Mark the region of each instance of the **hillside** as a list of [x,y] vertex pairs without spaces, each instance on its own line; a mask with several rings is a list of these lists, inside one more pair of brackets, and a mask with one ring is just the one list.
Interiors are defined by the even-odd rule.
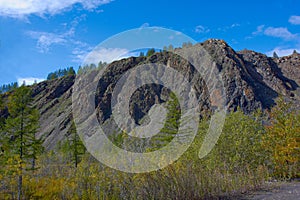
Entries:
[[[296,106],[300,106],[300,54],[294,53],[289,56],[277,58],[272,58],[260,53],[248,50],[245,50],[237,52],[222,40],[211,39],[199,44],[207,50],[216,63],[222,75],[226,92],[227,104],[230,109],[236,110],[239,106],[244,113],[249,113],[257,109],[267,109],[273,106],[277,97],[283,95],[287,101],[293,102]],[[72,117],[72,87],[75,80],[75,76],[65,76],[61,78],[42,82],[32,86],[34,104],[39,110],[41,115],[38,136],[45,138],[44,146],[48,149],[53,149],[57,143],[65,138],[71,125]],[[99,86],[106,86],[98,88],[95,100],[98,112],[98,118],[101,123],[109,119],[111,113],[110,108],[110,98],[113,86],[121,74],[127,70],[142,63],[160,63],[172,66],[179,71],[192,74],[193,68],[190,63],[184,60],[178,60],[176,56],[171,53],[165,52],[160,52],[148,57],[133,57],[113,62],[108,66],[109,72],[105,74],[99,81]],[[133,102],[130,106],[130,111],[137,122],[146,114],[154,103],[166,101],[166,92],[161,87],[153,86],[148,86],[144,88],[148,93],[142,94],[143,91],[138,91],[132,96]],[[204,94],[201,103],[201,110],[206,111],[211,110],[211,103]],[[199,82],[199,91],[205,93],[202,83]],[[3,116],[7,116],[7,112],[4,108],[0,113]],[[7,98],[7,94],[2,97]]]

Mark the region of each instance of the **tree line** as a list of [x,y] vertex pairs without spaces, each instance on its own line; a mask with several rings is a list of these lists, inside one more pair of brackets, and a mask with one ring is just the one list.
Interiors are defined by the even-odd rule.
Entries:
[[0,88],[0,94],[1,94],[12,91],[13,90],[17,88],[18,87],[18,83],[16,82],[12,82],[14,83],[5,84],[1,85]]
[[[44,139],[43,137],[36,137],[39,129],[39,121],[40,115],[38,110],[32,105],[32,92],[30,87],[23,85],[20,87],[16,88],[8,98],[8,100],[5,104],[1,95],[0,98],[0,111],[6,107],[10,115],[6,118],[0,115],[0,172],[8,179],[16,183],[17,188],[17,192],[10,197],[12,199],[24,199],[24,190],[23,188],[24,176],[28,176],[28,174],[34,174],[38,168],[37,163],[39,156],[45,153],[43,145]],[[64,146],[66,146],[65,153],[67,151],[76,168],[80,160],[80,155],[85,154],[85,149],[81,141],[76,133],[76,128],[74,122],[73,122],[68,132],[69,136],[64,142]],[[9,185],[5,185],[4,189],[9,190]],[[0,176],[0,184],[3,177]],[[0,187],[0,193],[3,188]]]
[[47,80],[51,80],[59,78],[65,76],[71,75],[75,75],[76,73],[74,69],[72,68],[74,67],[67,67],[69,68],[61,69],[57,70],[48,74],[47,79]]
[[[271,178],[284,179],[300,177],[299,158],[300,114],[293,110],[290,104],[279,99],[276,106],[266,113],[259,111],[246,115],[240,110],[228,113],[222,133],[215,147],[206,158],[202,159],[198,157],[199,150],[210,123],[209,117],[205,117],[200,121],[198,133],[189,149],[183,154],[179,160],[165,168],[154,172],[142,174],[128,174],[111,169],[102,165],[87,152],[79,137],[76,133],[76,125],[72,122],[65,140],[57,144],[57,148],[46,152],[42,146],[43,138],[37,138],[39,113],[32,104],[30,87],[22,86],[13,92],[5,104],[0,97],[0,108],[8,107],[9,117],[2,121],[1,125],[0,152],[0,199],[127,199],[199,199],[210,198],[214,199],[224,195],[230,195],[240,193],[263,186],[264,182]],[[168,110],[166,122],[160,134],[154,140],[163,146],[171,140],[177,131],[179,123],[185,123],[179,120],[180,110],[175,96],[171,95],[166,107]],[[116,142],[124,142],[123,146],[132,145],[126,141],[126,135],[121,135],[121,139],[117,137]],[[262,123],[268,119],[269,124]]]

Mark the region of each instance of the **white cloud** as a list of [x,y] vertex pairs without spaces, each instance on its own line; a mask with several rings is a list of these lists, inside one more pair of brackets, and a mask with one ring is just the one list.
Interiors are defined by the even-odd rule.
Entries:
[[207,28],[201,25],[197,25],[199,26],[196,26],[195,31],[197,33],[207,33],[211,31]]
[[294,25],[300,25],[300,16],[291,16],[289,19],[289,23],[293,24]]
[[110,3],[113,0],[0,0],[0,16],[4,16],[16,18],[23,18],[29,15],[33,14],[37,15],[42,16],[46,14],[53,15],[60,13],[68,9],[72,9],[72,6],[76,4],[80,4],[83,9],[89,10],[93,10],[104,4]]
[[72,50],[72,57],[73,57],[72,61],[78,63],[82,63],[87,55],[89,55],[87,54],[93,50],[92,46],[91,48],[88,44],[79,44],[77,47]]
[[263,30],[265,26],[266,25],[262,25],[258,26],[255,32],[252,32],[252,35],[257,35],[263,32]]
[[[131,55],[127,49],[115,48],[96,48],[96,49],[92,51],[89,53],[82,51],[77,52],[78,53],[82,53],[81,55],[79,54],[78,55],[83,61],[84,59],[84,64],[92,64],[90,63],[98,64],[100,61],[109,63],[113,61],[128,57]],[[77,53],[75,52],[73,52],[73,53]]]
[[273,52],[277,52],[275,53],[280,57],[290,55],[292,54],[295,49],[298,52],[300,52],[300,48],[297,49],[296,47],[296,49],[288,48],[277,47],[272,50],[273,51],[266,52],[266,55],[271,57],[272,55],[273,57]]
[[[52,45],[62,45],[73,44],[81,46],[83,45],[83,43],[74,39],[74,36],[76,31],[76,27],[81,21],[85,20],[86,16],[87,15],[82,15],[77,17],[71,22],[70,23],[70,29],[62,33],[55,33],[39,31],[27,31],[26,34],[32,38],[37,40],[37,42],[36,46],[39,52],[42,53],[47,53]],[[67,23],[62,24],[65,29],[68,25]]]
[[291,34],[293,33],[289,32],[287,28],[283,27],[273,28],[275,27],[268,27],[268,28],[264,30],[264,34],[268,36],[270,36],[284,39],[286,40],[290,40],[298,38],[296,34]]
[[231,25],[231,28],[240,27],[241,25],[237,23],[235,23]]
[[45,79],[40,78],[28,77],[26,78],[17,78],[18,85],[21,85],[25,83],[25,85],[32,85],[32,84],[41,82],[45,80]]
[[150,26],[150,24],[149,23],[145,23],[141,25],[140,28],[146,28]]
[[219,31],[226,32],[229,30],[237,28],[241,26],[242,25],[238,23],[234,23],[232,24],[227,26],[221,27],[220,26],[217,30]]
[[56,44],[61,45],[67,42],[66,35],[69,35],[67,34],[57,34],[45,32],[32,31],[28,31],[27,34],[34,39],[37,39],[37,44],[36,46],[41,53],[46,53],[48,52],[51,45]]

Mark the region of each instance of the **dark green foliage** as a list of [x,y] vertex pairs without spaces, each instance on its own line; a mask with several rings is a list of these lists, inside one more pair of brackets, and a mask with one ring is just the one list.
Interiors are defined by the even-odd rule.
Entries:
[[152,144],[149,150],[155,150],[160,148],[163,146],[167,145],[173,138],[176,134],[180,134],[182,133],[178,133],[178,131],[180,124],[181,111],[179,102],[175,94],[174,93],[170,93],[169,99],[166,104],[167,113],[163,128],[161,129],[159,133],[152,138]]
[[88,65],[83,66],[79,66],[77,73],[78,74],[86,73],[87,72],[98,69],[101,69],[107,66],[108,64],[108,63],[100,61],[98,64],[98,66],[97,66],[94,64],[93,63]]
[[92,65],[79,66],[77,73],[77,74],[81,74],[85,72],[92,71],[90,70],[95,70],[97,68],[95,64],[90,64]]
[[140,52],[139,57],[144,57],[145,56],[144,52]]
[[168,51],[172,51],[170,52],[174,51],[174,47],[171,43],[168,48]]
[[168,47],[166,46],[163,47],[163,52],[166,52],[168,49]]
[[161,132],[163,135],[162,139],[161,137],[160,139],[165,141],[166,142],[170,142],[170,141],[174,136],[174,135],[178,133],[178,129],[180,125],[180,119],[181,113],[179,101],[174,93],[171,93],[166,107],[168,111],[166,118],[166,121],[162,130],[161,131]]
[[65,69],[60,69],[54,72],[49,73],[47,77],[47,80],[51,80],[65,76],[71,75],[75,75],[76,73],[74,69],[72,68],[74,67],[69,67]]
[[8,106],[9,116],[6,120],[5,125],[6,136],[3,141],[3,149],[7,160],[12,159],[17,159],[16,165],[18,166],[18,199],[20,199],[22,195],[22,184],[23,170],[27,168],[30,169],[35,169],[35,161],[38,155],[43,151],[42,142],[39,138],[38,140],[35,135],[38,129],[39,125],[39,112],[30,105],[32,100],[31,95],[31,88],[24,86],[22,86],[16,89],[15,89],[13,94],[9,98]]
[[68,131],[68,137],[65,142],[64,142],[60,148],[67,156],[67,159],[70,159],[71,162],[73,162],[75,167],[77,167],[81,160],[81,157],[85,154],[86,150],[86,149],[82,141],[77,133],[76,128],[74,121],[73,121]]
[[7,133],[9,150],[10,154],[18,154],[23,161],[31,160],[36,159],[37,155],[41,153],[43,149],[41,139],[37,139],[35,135],[39,127],[39,114],[38,110],[33,108],[30,104],[32,100],[31,95],[31,89],[25,86],[21,86],[14,91],[13,95],[9,97],[8,110],[10,116],[6,119],[5,128]]
[[190,46],[194,45],[190,42],[185,42],[182,44],[182,48],[192,47]]
[[18,83],[16,82],[14,82],[9,84],[5,84],[1,86],[0,87],[0,95],[2,93],[9,92],[17,88],[18,87]]
[[152,48],[148,50],[146,56],[148,57],[152,56],[155,52],[155,50],[156,49]]
[[[164,46],[163,48],[163,52],[170,51],[170,52],[174,51],[174,47],[171,43],[169,46]],[[184,47],[192,45],[191,43],[183,43],[183,47]]]
[[104,62],[100,61],[98,64],[98,69],[104,68],[107,64],[108,63]]
[[[3,144],[2,144],[4,140],[4,124],[5,118],[0,115],[0,167],[2,166],[3,162],[3,153],[4,155],[3,148]],[[0,95],[0,114],[3,109],[4,107],[3,98],[2,100],[2,95]],[[0,172],[1,174],[1,169]]]
[[[0,134],[2,133],[3,129],[4,119],[5,121],[4,116],[3,118],[0,114]],[[0,97],[0,113],[1,113],[4,108],[4,104],[3,99],[1,94]]]

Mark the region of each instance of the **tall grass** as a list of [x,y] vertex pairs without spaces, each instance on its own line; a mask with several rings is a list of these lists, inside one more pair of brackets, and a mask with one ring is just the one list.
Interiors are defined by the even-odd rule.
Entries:
[[[133,174],[121,172],[104,166],[87,153],[82,158],[77,168],[72,164],[72,160],[68,154],[58,150],[54,152],[49,152],[42,155],[37,161],[38,170],[32,171],[28,171],[24,173],[24,199],[121,199],[229,199],[249,191],[261,188],[269,177],[273,176],[271,168],[269,167],[272,162],[269,151],[263,148],[264,142],[263,138],[268,133],[262,123],[261,118],[257,115],[246,116],[242,112],[238,111],[228,115],[222,134],[216,146],[208,156],[203,159],[198,158],[199,149],[207,130],[209,124],[209,120],[204,120],[200,123],[199,132],[190,148],[182,156],[179,160],[163,169],[149,173]],[[10,165],[5,165],[7,172],[13,172],[0,176],[0,199],[15,199],[17,190],[17,173],[9,169],[15,166],[12,161]]]

